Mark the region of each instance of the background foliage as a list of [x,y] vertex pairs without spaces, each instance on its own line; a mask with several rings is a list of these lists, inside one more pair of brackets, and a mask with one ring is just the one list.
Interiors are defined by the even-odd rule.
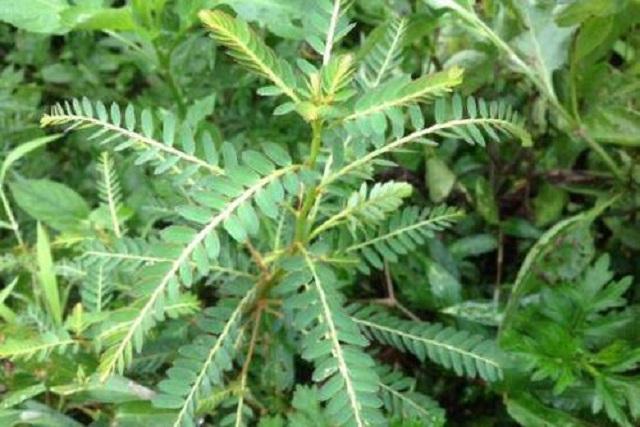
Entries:
[[420,426],[631,426],[640,423],[640,314],[638,289],[640,237],[640,3],[636,0],[478,0],[140,0],[32,1],[0,0],[0,359],[0,424],[51,426],[97,425]]

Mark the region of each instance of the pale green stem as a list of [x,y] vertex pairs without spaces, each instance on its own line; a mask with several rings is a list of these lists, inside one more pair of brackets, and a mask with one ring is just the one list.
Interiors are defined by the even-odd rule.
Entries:
[[624,175],[620,168],[617,164],[601,145],[587,134],[586,130],[582,127],[578,117],[573,117],[564,107],[558,99],[549,81],[541,80],[536,72],[520,58],[514,50],[473,12],[469,11],[461,6],[450,6],[466,21],[474,27],[497,47],[506,53],[509,58],[533,83],[549,100],[555,109],[567,123],[571,129],[570,133],[576,131],[580,137],[603,161],[615,176],[618,180],[624,180]]
[[0,198],[2,202],[5,213],[10,224],[13,232],[15,235],[20,247],[24,247],[24,242],[22,238],[21,234],[19,230],[19,226],[16,220],[8,200],[4,191],[1,187],[0,189]]

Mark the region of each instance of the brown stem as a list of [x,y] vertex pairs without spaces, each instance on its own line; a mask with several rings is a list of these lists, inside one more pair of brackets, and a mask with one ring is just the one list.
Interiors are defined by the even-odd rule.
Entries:
[[[245,394],[247,394],[246,387],[248,372],[253,356],[255,350],[261,318],[264,307],[259,302],[258,308],[254,314],[253,325],[247,356],[242,368],[240,375],[240,389],[239,391],[240,395],[238,403],[238,411],[240,411],[245,399]],[[241,414],[237,415],[241,417]]]
[[413,313],[411,311],[398,301],[396,297],[388,263],[385,261],[384,271],[386,284],[387,296],[386,300],[390,306],[396,308],[404,314],[409,318],[415,321],[420,321],[419,317]]
[[265,277],[268,277],[270,273],[269,269],[262,255],[253,245],[249,239],[246,240],[245,245],[250,253],[251,257],[257,265]]

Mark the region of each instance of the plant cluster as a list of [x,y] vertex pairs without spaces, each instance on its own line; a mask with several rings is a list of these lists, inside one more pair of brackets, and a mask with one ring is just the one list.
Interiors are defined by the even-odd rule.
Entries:
[[640,169],[637,161],[640,132],[640,4],[633,0],[534,1],[400,0],[210,0],[52,1],[36,7],[0,0],[0,67],[0,201],[0,281],[1,424],[52,426],[406,426],[631,426],[640,421],[640,337],[636,255],[640,247]]

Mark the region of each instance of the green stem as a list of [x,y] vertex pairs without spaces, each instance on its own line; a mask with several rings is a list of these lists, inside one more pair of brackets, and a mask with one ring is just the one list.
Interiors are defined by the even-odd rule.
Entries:
[[307,231],[308,223],[307,218],[310,211],[314,203],[315,203],[317,187],[313,187],[306,192],[300,212],[298,214],[295,230],[295,242],[302,242],[306,240],[308,229]]
[[[306,240],[308,231],[308,216],[316,200],[318,193],[318,189],[316,185],[306,191],[304,196],[302,205],[297,217],[295,228],[295,237],[294,242],[303,242]],[[322,128],[323,124],[321,120],[316,120],[311,123],[312,129],[312,133],[311,150],[310,155],[306,163],[308,168],[310,169],[314,168],[321,149],[322,141]]]
[[625,176],[623,172],[616,162],[613,159],[606,151],[603,146],[593,139],[587,132],[583,127],[579,127],[577,133],[582,140],[597,154],[598,154],[603,161],[619,181],[625,181]]
[[583,127],[578,116],[577,111],[574,112],[575,116],[571,115],[560,102],[557,97],[550,82],[540,77],[537,72],[533,69],[499,36],[472,11],[470,11],[459,5],[452,5],[451,8],[456,12],[478,32],[488,38],[496,47],[504,52],[513,62],[532,82],[538,89],[549,101],[559,115],[569,124],[570,132],[579,135],[582,140],[600,157],[618,180],[624,181],[625,177],[621,169],[613,159],[600,144],[591,137]]
[[181,116],[184,116],[186,112],[186,106],[182,96],[181,91],[174,78],[170,70],[167,69],[165,77],[170,88],[177,103],[178,109]]
[[178,110],[181,117],[186,113],[186,107],[183,95],[181,90],[175,79],[171,70],[171,52],[165,54],[160,47],[154,44],[159,62],[160,70],[160,74],[169,87],[177,104]]
[[19,226],[14,216],[13,212],[5,194],[3,189],[0,188],[0,199],[4,208],[7,217],[18,242],[20,247],[24,247],[24,242],[22,238],[21,234],[19,230]]
[[307,161],[307,164],[310,169],[314,168],[316,163],[317,158],[320,152],[322,139],[322,126],[323,124],[321,120],[316,120],[311,123],[312,129],[312,133],[311,150],[310,155]]
[[[575,55],[571,55],[571,59],[569,65],[569,82],[568,80],[569,88],[570,100],[571,112],[577,121],[582,122],[579,110],[579,104],[577,90],[577,70],[578,66]],[[577,38],[574,38],[571,46],[573,51],[575,51],[576,44]]]
[[619,165],[614,160],[607,152],[602,145],[592,138],[584,127],[579,117],[580,116],[573,116],[558,102],[552,104],[569,126],[569,130],[567,133],[573,138],[577,138],[587,144],[591,150],[597,154],[619,181],[625,181],[625,176]]

